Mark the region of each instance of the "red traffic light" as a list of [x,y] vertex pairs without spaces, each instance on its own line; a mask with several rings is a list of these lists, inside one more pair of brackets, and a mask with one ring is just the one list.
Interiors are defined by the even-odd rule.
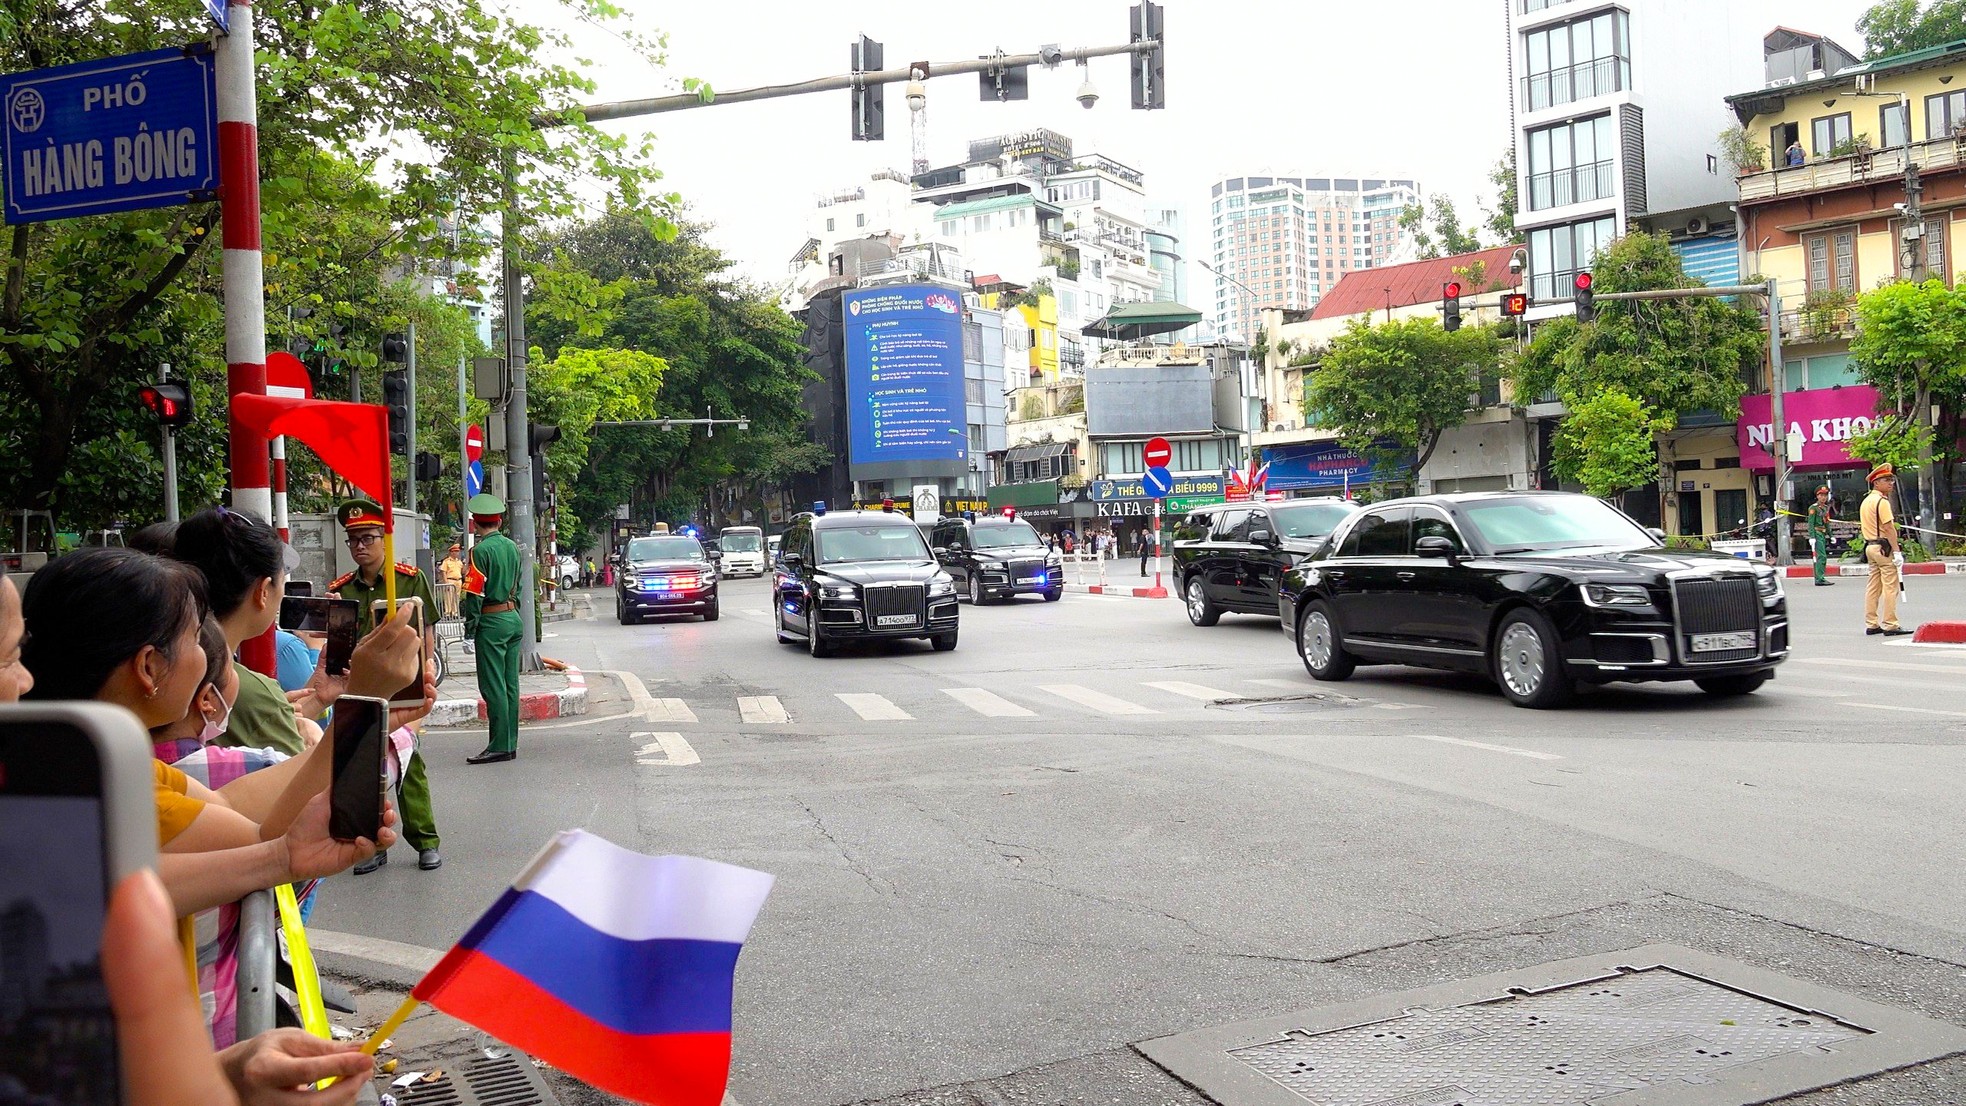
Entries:
[[1593,286],[1593,275],[1588,271],[1580,271],[1574,277],[1574,287],[1580,291],[1591,291]]
[[142,387],[137,394],[140,402],[168,428],[176,429],[188,424],[192,416],[192,403],[188,388],[181,384],[164,383]]
[[1529,297],[1523,293],[1508,293],[1502,298],[1501,307],[1501,314],[1505,317],[1520,317],[1526,315],[1529,304]]
[[1462,293],[1462,287],[1461,283],[1457,281],[1447,282],[1443,287],[1443,294],[1445,298],[1454,299],[1459,298]]

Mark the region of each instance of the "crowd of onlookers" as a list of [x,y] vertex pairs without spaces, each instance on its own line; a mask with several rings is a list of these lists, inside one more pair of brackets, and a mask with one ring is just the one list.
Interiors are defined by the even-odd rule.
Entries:
[[[113,895],[105,930],[103,968],[118,1021],[130,1102],[154,1106],[235,1102],[337,1106],[353,1100],[372,1064],[351,1045],[321,1040],[298,1030],[275,1030],[244,1041],[232,1041],[235,1009],[224,964],[237,948],[237,901],[253,892],[292,883],[309,902],[314,883],[358,864],[395,840],[393,808],[386,811],[380,840],[337,841],[328,831],[333,743],[320,740],[338,697],[352,694],[388,699],[425,669],[423,706],[391,711],[391,729],[412,725],[434,705],[435,690],[418,633],[403,620],[388,621],[358,642],[347,674],[289,666],[291,689],[236,660],[241,646],[273,631],[295,555],[265,520],[216,506],[133,537],[132,548],[90,548],[55,559],[32,577],[24,596],[0,576],[0,700],[94,700],[127,708],[152,735],[159,852],[157,870],[129,878]],[[342,1081],[302,1099],[298,1088],[332,1076]],[[188,942],[195,946],[198,982],[187,979]]]

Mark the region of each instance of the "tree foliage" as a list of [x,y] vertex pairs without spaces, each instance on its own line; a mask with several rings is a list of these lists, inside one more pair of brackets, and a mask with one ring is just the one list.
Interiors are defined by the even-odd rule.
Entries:
[[[409,8],[379,0],[269,0],[256,6],[260,159],[270,348],[288,336],[330,337],[349,352],[366,352],[380,335],[372,323],[391,308],[381,291],[406,269],[441,263],[462,278],[490,243],[470,229],[501,205],[501,165],[509,154],[520,164],[518,219],[549,217],[571,210],[577,180],[598,177],[644,219],[659,223],[675,201],[657,192],[647,146],[585,124],[568,113],[592,89],[569,29],[619,22],[608,0],[563,0],[550,29],[516,22],[483,0],[426,0]],[[0,504],[54,508],[75,526],[154,514],[161,499],[155,457],[156,426],[137,411],[133,393],[165,361],[191,382],[201,413],[179,443],[185,495],[209,499],[223,480],[223,349],[216,203],[9,227],[4,280],[0,278],[0,448],[13,463],[0,467]],[[0,66],[18,71],[196,41],[210,34],[202,8],[148,0],[15,6],[0,16]],[[659,45],[630,31],[622,36],[653,59]]]
[[1658,472],[1654,443],[1656,434],[1671,427],[1653,416],[1641,403],[1621,391],[1613,390],[1593,394],[1571,410],[1553,446],[1553,466],[1560,477],[1582,485],[1586,493],[1603,499],[1650,482]]
[[1477,231],[1463,226],[1452,199],[1442,196],[1435,196],[1416,204],[1409,205],[1403,209],[1398,224],[1411,235],[1422,259],[1431,259],[1477,251],[1483,247]]
[[1346,447],[1362,452],[1384,453],[1387,442],[1416,454],[1415,471],[1427,463],[1444,431],[1464,424],[1483,378],[1492,379],[1498,370],[1501,346],[1490,327],[1465,327],[1450,333],[1430,318],[1396,320],[1376,327],[1359,320],[1333,339],[1305,389],[1304,409],[1311,424],[1336,430]]
[[659,235],[628,213],[614,212],[593,221],[562,226],[541,237],[534,255],[552,258],[538,273],[528,311],[529,332],[547,358],[579,364],[599,350],[661,356],[660,389],[647,384],[623,386],[617,400],[626,407],[639,387],[644,404],[633,418],[748,418],[748,429],[720,428],[596,428],[582,458],[573,454],[579,443],[562,440],[548,461],[571,485],[566,500],[582,519],[610,518],[618,505],[629,504],[637,520],[700,518],[706,525],[762,509],[764,488],[791,475],[813,471],[828,459],[807,437],[802,389],[814,377],[804,366],[798,325],[777,306],[771,291],[727,278],[731,262],[707,242],[708,227],[685,221],[674,236]]
[[[1858,335],[1851,345],[1851,355],[1861,379],[1877,387],[1888,403],[1907,415],[1874,432],[1867,447],[1915,470],[1921,510],[1929,514],[1935,502],[1949,502],[1952,464],[1957,459],[1960,422],[1966,398],[1966,289],[1947,286],[1942,280],[1934,279],[1919,283],[1899,281],[1861,295],[1857,301]],[[1931,413],[1934,406],[1940,408],[1936,425]]]
[[1498,244],[1505,245],[1520,244],[1525,239],[1515,223],[1519,208],[1517,164],[1515,149],[1511,146],[1490,170],[1489,180],[1495,191],[1495,202],[1491,205],[1484,205],[1485,225]]
[[1869,7],[1857,21],[1857,28],[1865,37],[1867,57],[1873,59],[1901,54],[1966,39],[1966,0],[1881,0]]

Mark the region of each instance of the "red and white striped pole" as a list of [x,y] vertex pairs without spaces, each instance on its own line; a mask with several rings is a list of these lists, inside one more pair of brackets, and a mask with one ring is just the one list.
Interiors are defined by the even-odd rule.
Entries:
[[[222,279],[229,395],[266,393],[263,267],[262,263],[253,8],[240,0],[228,0],[228,32],[218,38],[215,62],[217,92],[222,238]],[[229,426],[232,507],[272,521],[268,441],[233,418]],[[272,631],[241,646],[240,660],[252,669],[271,675],[276,670]]]

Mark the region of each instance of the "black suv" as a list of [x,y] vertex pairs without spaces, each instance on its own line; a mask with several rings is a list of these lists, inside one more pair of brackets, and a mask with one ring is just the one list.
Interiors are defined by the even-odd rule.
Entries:
[[1287,573],[1278,596],[1279,613],[1310,675],[1319,680],[1344,680],[1359,664],[1397,664],[1452,669],[1489,675],[1515,705],[1541,709],[1565,702],[1579,683],[1689,680],[1716,697],[1750,694],[1767,681],[1789,653],[1789,619],[1779,570],[1719,554],[1667,550],[1661,538],[1602,501],[1575,493],[1543,492],[1442,495],[1381,503],[1355,515],[1325,548]]
[[1196,626],[1214,626],[1224,612],[1270,615],[1277,614],[1277,592],[1284,574],[1298,561],[1315,552],[1343,522],[1359,509],[1355,504],[1335,497],[1270,502],[1214,505],[1187,517],[1178,529],[1172,551],[1174,579],[1191,620]]
[[621,625],[638,624],[644,615],[701,615],[706,622],[719,619],[718,574],[716,563],[722,554],[707,550],[696,538],[680,535],[656,535],[631,539],[618,561],[617,618]]
[[928,538],[938,560],[975,606],[1021,594],[1041,594],[1048,603],[1059,600],[1063,592],[1062,560],[1045,547],[1031,524],[1014,518],[994,517],[976,519],[946,518],[935,523]]
[[849,640],[927,638],[938,652],[952,650],[957,646],[959,610],[955,584],[937,564],[916,524],[904,515],[883,512],[851,511],[798,516],[784,533],[774,574],[776,639],[783,645],[803,640],[813,656],[829,656],[839,643]]

